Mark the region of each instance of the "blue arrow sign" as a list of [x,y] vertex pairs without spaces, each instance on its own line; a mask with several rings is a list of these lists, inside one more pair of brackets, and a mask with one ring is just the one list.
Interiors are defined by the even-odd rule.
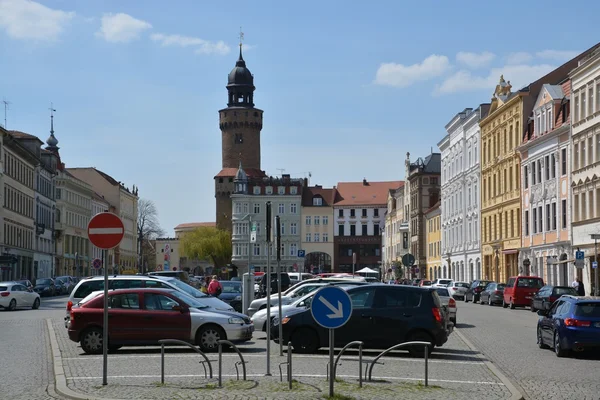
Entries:
[[334,286],[327,286],[317,291],[311,304],[311,313],[315,321],[324,328],[329,329],[335,329],[344,325],[349,319],[352,313],[352,302],[346,291]]

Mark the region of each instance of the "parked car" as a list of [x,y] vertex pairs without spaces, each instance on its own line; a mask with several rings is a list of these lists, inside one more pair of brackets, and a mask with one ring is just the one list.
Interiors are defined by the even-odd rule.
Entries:
[[432,287],[432,281],[428,280],[420,280],[418,286],[421,287]]
[[63,288],[65,289],[61,288],[61,294],[70,294],[73,289],[74,289],[75,285],[75,280],[70,276],[59,276],[54,279],[55,283],[56,284],[60,284],[65,287]]
[[189,275],[187,271],[154,271],[152,272],[148,272],[147,276],[148,275],[150,276],[169,277],[179,279],[185,283],[189,284]]
[[314,275],[308,273],[290,272],[288,274],[290,278],[290,282],[292,286],[300,281],[300,277],[304,280],[313,279]]
[[18,280],[14,282],[21,284],[21,285],[25,286],[29,291],[29,289],[33,290],[34,289],[34,285],[32,284],[30,280]]
[[241,281],[220,281],[222,288],[222,292],[218,297],[218,298],[231,306],[235,311],[240,312],[242,311],[242,285]]
[[546,285],[541,288],[533,297],[531,301],[531,311],[534,312],[538,310],[548,310],[553,303],[559,298],[563,295],[570,295],[577,296],[578,294],[576,289],[572,287],[568,286],[558,286]]
[[[135,275],[118,275],[108,277],[110,290],[122,289],[145,288],[155,288],[174,289],[185,293],[195,298],[200,302],[216,312],[223,311],[233,311],[233,307],[215,297],[208,295],[177,279],[170,277],[166,277]],[[104,277],[100,276],[96,276],[80,281],[70,295],[66,306],[65,327],[68,327],[71,307],[95,291],[99,291],[104,289]]]
[[475,303],[480,300],[480,294],[491,281],[487,280],[474,280],[465,294],[464,301],[467,302],[472,301]]
[[432,286],[437,287],[447,287],[450,282],[451,284],[452,280],[450,279],[436,279],[432,282]]
[[[270,273],[270,293],[275,294],[279,292],[279,286],[276,273]],[[260,296],[265,298],[268,294],[267,293],[268,286],[267,281],[267,274],[263,274],[259,286]],[[281,291],[282,293],[289,289],[291,285],[290,276],[286,273],[281,273]]]
[[467,282],[455,281],[451,281],[446,287],[448,290],[451,296],[456,299],[464,300],[465,294],[469,287],[469,283]]
[[27,308],[38,309],[40,305],[40,295],[32,290],[17,282],[0,282],[0,309],[12,311],[16,310],[18,308]]
[[503,307],[506,308],[510,306],[511,310],[517,307],[525,307],[531,305],[531,301],[540,288],[544,286],[544,283],[542,278],[535,276],[515,276],[508,279],[503,295]]
[[491,282],[486,286],[484,290],[480,292],[480,304],[482,305],[487,303],[490,306],[498,304],[502,304],[503,300],[503,292],[505,287],[504,283]]
[[[427,352],[431,352],[434,346],[442,346],[448,339],[447,315],[443,312],[441,299],[435,290],[399,285],[371,284],[346,289],[353,303],[353,311],[347,323],[335,331],[335,347],[341,347],[352,341],[359,340],[365,342],[365,348],[387,348],[399,343],[409,341],[422,341],[431,342]],[[295,352],[303,353],[313,353],[328,344],[328,331],[316,323],[309,309],[299,309],[283,314],[283,318],[274,317],[271,333],[274,339],[283,339],[284,343],[291,341]],[[407,348],[411,355],[422,357],[426,348],[419,346]],[[279,338],[278,328],[281,322],[283,337]]]
[[[295,310],[297,308],[305,308],[309,307],[316,292],[316,290],[314,290],[297,299],[290,304],[282,305],[282,312],[284,315],[291,311]],[[266,307],[254,313],[251,319],[256,331],[266,331],[267,312]],[[279,315],[279,311],[278,307],[275,307],[270,310],[271,312],[271,321],[277,316]]]
[[36,280],[34,290],[37,293],[41,296],[55,296],[57,289],[55,285],[54,280],[50,278],[41,278]]
[[553,348],[555,353],[559,357],[564,357],[569,355],[571,351],[582,352],[600,347],[600,297],[564,295],[553,303],[549,310],[538,310],[539,319],[537,325],[537,343],[540,348]]
[[434,287],[442,302],[443,308],[445,312],[446,312],[448,316],[450,321],[455,325],[457,320],[457,307],[456,300],[450,296],[448,289],[444,287]]
[[[216,351],[218,340],[228,340],[234,342],[243,342],[251,339],[254,328],[247,316],[234,312],[212,312],[202,303],[182,292],[170,289],[152,289],[136,288],[132,289],[111,290],[108,294],[109,313],[110,323],[108,327],[109,339],[109,348],[113,351],[124,345],[157,345],[160,339],[175,339],[198,345],[203,352]],[[104,295],[101,291],[97,296],[92,296],[71,309],[68,333],[70,340],[79,343],[86,354],[98,354],[102,353],[103,327],[103,313]]]

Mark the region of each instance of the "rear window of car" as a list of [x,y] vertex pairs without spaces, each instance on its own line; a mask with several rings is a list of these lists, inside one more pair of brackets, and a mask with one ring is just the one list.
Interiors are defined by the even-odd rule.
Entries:
[[454,283],[454,287],[456,287],[469,288],[469,284],[468,283],[460,282],[456,282],[458,283]]
[[490,283],[492,282],[490,281],[479,281],[478,286],[481,287],[485,287]]
[[437,292],[436,291],[432,291],[434,292],[431,292],[433,299],[435,307],[440,308],[442,308],[442,302]]
[[517,287],[524,288],[540,288],[544,285],[542,279],[538,278],[518,278],[517,283]]
[[575,309],[574,314],[579,317],[594,318],[600,318],[600,302],[591,302],[587,303],[577,303]]
[[563,295],[567,294],[572,295],[577,295],[577,291],[573,288],[569,287],[555,287],[553,290],[554,294],[557,295]]
[[436,291],[438,295],[443,296],[450,297],[450,295],[447,289],[443,288],[437,288]]
[[0,291],[7,291],[7,287],[5,286],[0,286]]
[[36,282],[37,285],[49,285],[53,282],[49,279],[37,279]]
[[91,294],[92,292],[102,290],[104,289],[104,281],[99,279],[97,280],[91,280],[82,282],[79,286],[72,297],[76,298],[84,298]]
[[496,290],[501,290],[505,289],[506,285],[507,284],[498,284],[496,288]]

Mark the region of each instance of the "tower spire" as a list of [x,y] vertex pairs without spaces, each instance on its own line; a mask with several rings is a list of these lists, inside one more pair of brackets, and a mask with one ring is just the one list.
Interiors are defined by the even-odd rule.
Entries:
[[240,25],[239,40],[239,60],[243,60],[242,51],[244,35],[242,28]]
[[53,113],[57,111],[53,107],[53,103],[51,103],[51,107],[49,109],[51,112],[51,122],[50,137],[46,140],[48,150],[52,151],[56,151],[60,148],[57,147],[58,141],[55,137],[54,135],[53,118]]
[[53,122],[53,112],[57,111],[53,108],[53,104],[51,101],[51,107],[49,109],[51,112],[51,128],[50,132],[52,136],[54,135]]

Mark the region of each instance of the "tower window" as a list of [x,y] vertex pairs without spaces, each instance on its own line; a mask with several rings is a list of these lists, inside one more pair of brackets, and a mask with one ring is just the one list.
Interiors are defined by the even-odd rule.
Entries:
[[243,134],[241,133],[237,133],[235,134],[234,143],[237,144],[242,144],[243,142]]

